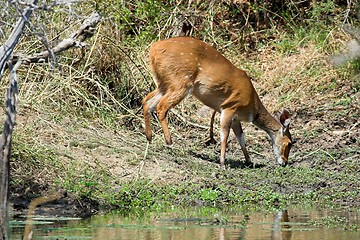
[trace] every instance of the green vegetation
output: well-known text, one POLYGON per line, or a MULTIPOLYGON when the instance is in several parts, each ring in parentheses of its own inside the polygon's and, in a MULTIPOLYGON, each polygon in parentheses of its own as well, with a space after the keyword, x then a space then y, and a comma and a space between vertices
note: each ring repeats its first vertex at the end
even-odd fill
MULTIPOLYGON (((86 15, 93 11, 94 6, 103 13, 104 19, 95 36, 91 38, 86 48, 68 51, 59 57, 55 69, 51 64, 24 66, 19 71, 20 104, 12 151, 11 187, 14 199, 20 195, 30 199, 59 187, 66 190, 72 198, 89 199, 100 204, 100 208, 125 211, 155 209, 175 205, 194 205, 220 207, 235 205, 247 205, 252 208, 277 208, 290 204, 321 204, 336 206, 344 204, 354 206, 359 203, 359 124, 359 65, 357 60, 335 68, 327 61, 331 55, 343 52, 350 37, 341 30, 343 21, 356 24, 355 0, 346 19, 344 13, 348 6, 334 1, 302 1, 303 5, 288 1, 286 6, 280 7, 270 1, 259 4, 249 1, 244 5, 233 1, 191 1, 190 5, 176 1, 149 0, 145 1, 104 1, 82 2, 72 8, 79 15, 86 15), (242 154, 233 136, 230 141, 226 169, 218 169, 219 145, 205 147, 203 143, 208 133, 204 129, 195 127, 172 113, 168 114, 175 145, 166 148, 159 124, 154 120, 154 140, 148 146, 142 128, 141 100, 154 86, 147 61, 148 48, 152 42, 176 35, 178 24, 185 20, 192 25, 191 35, 213 45, 236 65, 249 73, 259 94, 270 111, 287 108, 292 112, 292 131, 297 143, 291 153, 291 165, 282 169, 275 164, 270 144, 264 135, 248 124, 244 124, 248 148, 255 164, 253 169, 244 167, 242 154)), ((79 26, 79 21, 62 11, 44 12, 38 10, 48 31, 48 39, 63 39, 79 26)), ((200 118, 198 114, 201 104, 190 98, 175 109, 187 120, 208 126, 210 114, 200 118)), ((43 50, 42 44, 33 35, 26 35, 16 50, 30 54, 43 50)), ((6 75, 0 89, 7 87, 6 75)))
POLYGON ((325 216, 327 217, 323 217, 317 220, 313 220, 309 223, 315 226, 325 226, 330 228, 331 227, 339 227, 344 229, 345 230, 357 231, 359 227, 358 225, 350 223, 349 222, 345 217, 333 216, 325 216))

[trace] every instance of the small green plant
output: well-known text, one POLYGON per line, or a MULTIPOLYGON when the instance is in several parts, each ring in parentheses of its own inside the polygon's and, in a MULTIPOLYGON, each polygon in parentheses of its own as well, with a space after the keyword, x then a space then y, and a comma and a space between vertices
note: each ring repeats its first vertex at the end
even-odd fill
POLYGON ((218 197, 219 196, 219 192, 215 189, 216 190, 210 189, 200 189, 199 194, 199 199, 204 201, 207 202, 213 203, 218 197))
POLYGON ((77 194, 80 197, 91 197, 93 193, 98 186, 98 183, 87 179, 86 177, 74 177, 74 178, 66 180, 61 184, 63 188, 67 190, 68 192, 77 194))
POLYGON ((107 201, 111 206, 113 208, 118 209, 123 212, 134 210, 141 211, 149 209, 157 208, 161 207, 161 204, 156 204, 156 201, 161 201, 161 198, 158 197, 158 195, 161 190, 157 187, 151 184, 145 180, 138 181, 131 183, 124 183, 111 190, 113 193, 107 196, 106 195, 107 201))

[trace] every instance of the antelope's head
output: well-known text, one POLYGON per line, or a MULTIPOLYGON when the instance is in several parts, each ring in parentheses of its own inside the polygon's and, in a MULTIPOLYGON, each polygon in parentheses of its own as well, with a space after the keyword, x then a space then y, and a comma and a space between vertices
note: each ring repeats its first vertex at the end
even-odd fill
POLYGON ((291 147, 292 147, 293 143, 289 129, 290 125, 290 116, 289 111, 285 110, 281 113, 281 115, 277 117, 281 125, 281 128, 275 134, 273 141, 273 149, 275 154, 277 158, 277 161, 280 165, 285 166, 288 164, 288 159, 291 147))

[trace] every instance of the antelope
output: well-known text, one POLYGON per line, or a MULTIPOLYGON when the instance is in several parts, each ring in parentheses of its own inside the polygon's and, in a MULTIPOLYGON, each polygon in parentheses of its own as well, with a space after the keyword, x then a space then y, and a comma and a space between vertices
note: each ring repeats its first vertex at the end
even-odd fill
POLYGON ((188 95, 193 95, 204 104, 220 113, 220 166, 224 167, 227 142, 231 127, 235 134, 245 158, 245 164, 252 164, 245 143, 241 121, 251 122, 268 134, 271 140, 273 149, 278 163, 283 166, 287 165, 289 153, 292 146, 292 138, 289 130, 290 122, 290 113, 285 109, 277 119, 268 112, 262 103, 251 81, 246 72, 236 67, 219 52, 204 42, 191 37, 177 37, 159 41, 151 45, 149 59, 155 78, 156 89, 148 94, 142 101, 145 126, 145 133, 147 140, 151 143, 152 133, 150 120, 152 112, 156 109, 166 142, 170 146, 172 141, 166 117, 169 110, 178 104, 188 95))

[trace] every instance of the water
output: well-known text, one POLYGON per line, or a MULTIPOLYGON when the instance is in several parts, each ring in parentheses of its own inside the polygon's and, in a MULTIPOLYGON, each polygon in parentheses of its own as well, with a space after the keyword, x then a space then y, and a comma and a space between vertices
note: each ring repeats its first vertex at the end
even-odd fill
MULTIPOLYGON (((344 209, 339 211, 331 210, 301 209, 297 208, 271 212, 258 212, 239 210, 220 210, 209 208, 191 208, 187 209, 179 209, 158 213, 150 213, 140 216, 133 214, 127 216, 116 214, 97 215, 87 219, 75 219, 40 217, 34 218, 33 233, 33 239, 88 239, 111 240, 119 239, 154 240, 185 240, 190 239, 213 240, 230 240, 234 239, 255 240, 261 239, 286 240, 301 240, 308 239, 319 240, 360 239, 360 229, 356 229, 360 222, 359 211, 351 211, 344 209)), ((11 239, 22 239, 24 232, 24 223, 12 221, 11 239)))

